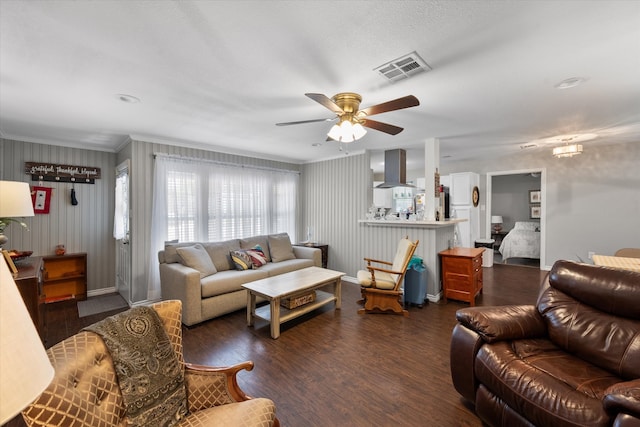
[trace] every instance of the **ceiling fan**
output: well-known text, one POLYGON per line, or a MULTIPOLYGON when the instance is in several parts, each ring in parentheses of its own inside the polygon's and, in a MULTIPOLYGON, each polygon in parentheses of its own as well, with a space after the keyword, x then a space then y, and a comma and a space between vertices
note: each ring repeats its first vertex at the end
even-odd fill
POLYGON ((332 127, 328 134, 327 140, 333 140, 348 143, 359 139, 367 133, 363 127, 377 130, 388 134, 395 135, 401 132, 403 128, 393 125, 369 119, 368 116, 418 106, 420 101, 414 96, 410 95, 359 110, 360 103, 362 99, 361 95, 349 92, 337 93, 331 99, 324 94, 308 93, 304 95, 317 102, 337 115, 332 118, 318 119, 290 122, 276 123, 277 126, 284 126, 318 122, 339 120, 337 124, 332 127))

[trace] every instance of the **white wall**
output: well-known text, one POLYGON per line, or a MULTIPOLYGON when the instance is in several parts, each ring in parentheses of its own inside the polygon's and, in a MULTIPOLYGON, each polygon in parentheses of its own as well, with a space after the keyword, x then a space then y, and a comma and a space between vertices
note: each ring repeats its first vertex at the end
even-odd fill
POLYGON ((32 186, 39 183, 31 181, 31 177, 24 172, 25 162, 46 162, 71 165, 99 167, 101 171, 101 179, 96 179, 95 184, 75 184, 78 206, 71 205, 69 192, 72 187, 71 183, 44 182, 43 186, 53 188, 50 214, 38 214, 25 220, 31 230, 27 231, 14 224, 6 228, 5 233, 9 239, 9 249, 30 250, 34 252, 33 256, 53 255, 56 244, 64 244, 68 253, 87 252, 87 287, 89 295, 108 289, 115 291, 115 245, 112 237, 114 204, 114 191, 116 155, 111 153, 10 140, 0 138, 0 179, 27 182, 32 186))
POLYGON ((541 148, 504 157, 487 160, 454 163, 452 159, 441 165, 442 173, 473 171, 482 174, 507 170, 546 169, 546 228, 542 230, 546 235, 546 254, 543 264, 549 268, 556 260, 565 259, 577 260, 578 256, 587 261, 589 250, 601 254, 612 254, 620 247, 640 247, 640 142, 602 146, 595 144, 585 145, 583 154, 572 158, 558 159, 551 156, 551 148, 541 148))

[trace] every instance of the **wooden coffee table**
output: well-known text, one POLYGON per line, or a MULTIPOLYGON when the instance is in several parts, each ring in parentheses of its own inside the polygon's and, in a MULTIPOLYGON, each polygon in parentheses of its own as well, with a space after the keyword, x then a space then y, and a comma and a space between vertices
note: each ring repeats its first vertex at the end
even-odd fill
POLYGON ((334 301, 336 310, 341 308, 341 278, 345 273, 322 268, 314 266, 264 279, 254 281, 241 286, 248 291, 247 312, 247 326, 253 326, 256 317, 270 322, 271 337, 276 340, 280 334, 280 325, 285 322, 291 320, 334 301), (283 298, 294 296, 312 290, 316 290, 316 300, 312 302, 293 309, 282 308, 280 303, 283 298), (269 305, 256 308, 256 295, 269 300, 269 305), (333 283, 333 293, 322 291, 317 289, 333 283))

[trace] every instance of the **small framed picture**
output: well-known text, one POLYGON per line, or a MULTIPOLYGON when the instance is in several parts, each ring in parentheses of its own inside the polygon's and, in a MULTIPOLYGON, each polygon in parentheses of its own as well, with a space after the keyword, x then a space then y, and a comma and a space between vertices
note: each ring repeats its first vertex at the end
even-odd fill
POLYGON ((17 275, 18 271, 8 251, 6 250, 2 250, 2 254, 11 272, 14 276, 17 275))
POLYGON ((540 219, 541 217, 541 206, 539 205, 533 205, 535 206, 530 206, 530 219, 540 219))
POLYGON ((38 187, 34 186, 31 190, 32 200, 34 211, 35 214, 48 214, 50 210, 51 200, 52 188, 44 187, 38 187))
POLYGON ((529 193, 529 203, 532 204, 537 204, 541 203, 541 190, 530 190, 529 193))

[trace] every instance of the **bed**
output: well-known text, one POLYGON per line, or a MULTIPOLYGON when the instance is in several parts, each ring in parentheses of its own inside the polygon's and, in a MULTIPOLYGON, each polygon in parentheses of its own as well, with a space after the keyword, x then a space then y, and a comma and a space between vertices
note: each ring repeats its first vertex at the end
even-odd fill
POLYGON ((539 223, 531 222, 516 222, 514 227, 504 238, 499 248, 504 263, 510 258, 523 258, 540 259, 540 240, 539 223))

